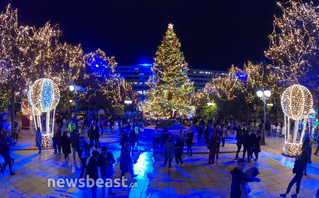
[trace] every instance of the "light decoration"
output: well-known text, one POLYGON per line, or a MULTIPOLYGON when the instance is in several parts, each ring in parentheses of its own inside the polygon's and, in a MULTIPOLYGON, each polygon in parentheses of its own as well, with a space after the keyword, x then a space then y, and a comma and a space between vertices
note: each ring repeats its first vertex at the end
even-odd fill
POLYGON ((265 53, 266 57, 273 60, 272 68, 279 74, 281 75, 281 82, 287 86, 297 83, 305 86, 312 91, 315 103, 318 101, 319 89, 319 81, 317 80, 319 73, 318 55, 319 31, 319 17, 318 6, 313 1, 291 0, 277 3, 282 12, 282 16, 275 16, 273 23, 273 32, 269 35, 270 43, 269 49, 265 53))
POLYGON ((187 118, 192 110, 193 84, 190 80, 187 74, 188 69, 188 65, 181 49, 181 44, 173 28, 173 24, 169 24, 168 28, 161 44, 157 49, 152 70, 153 74, 150 78, 147 83, 151 87, 146 93, 147 99, 142 103, 143 115, 149 119, 168 119, 175 116, 171 116, 172 109, 174 109, 174 115, 178 118, 187 118))
POLYGON ((40 79, 36 80, 29 90, 28 94, 28 98, 31 106, 32 106, 32 110, 34 119, 34 124, 36 129, 39 128, 42 132, 42 121, 41 117, 42 113, 46 113, 46 133, 41 135, 43 136, 42 146, 46 147, 50 146, 53 135, 54 130, 55 114, 55 109, 60 99, 60 91, 56 83, 50 79, 44 78, 40 79), (52 121, 50 120, 52 110, 53 110, 52 121))
POLYGON ((309 90, 305 87, 301 85, 296 84, 287 88, 282 95, 281 100, 281 106, 283 111, 285 115, 284 120, 284 125, 285 142, 283 150, 283 154, 289 156, 294 156, 301 151, 300 150, 305 131, 307 122, 307 118, 311 111, 313 107, 313 99, 312 95, 309 90), (299 142, 297 142, 298 129, 299 124, 303 119, 303 127, 299 142), (291 120, 294 120, 294 130, 292 133, 290 129, 291 120))

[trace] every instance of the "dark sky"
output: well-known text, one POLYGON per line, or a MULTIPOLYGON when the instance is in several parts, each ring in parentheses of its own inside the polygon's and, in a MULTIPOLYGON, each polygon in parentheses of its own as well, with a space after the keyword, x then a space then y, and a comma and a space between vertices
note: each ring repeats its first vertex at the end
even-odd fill
POLYGON ((119 65, 133 65, 145 62, 151 62, 166 30, 168 23, 174 23, 174 29, 182 43, 182 50, 188 63, 191 68, 203 68, 221 70, 225 70, 233 64, 240 66, 248 60, 258 61, 264 58, 264 52, 267 48, 269 43, 268 36, 272 30, 273 15, 280 12, 274 0, 175 0, 168 1, 162 0, 63 0, 1 0, 0 9, 4 11, 7 3, 12 2, 14 8, 18 8, 20 24, 34 25, 38 27, 43 25, 49 20, 54 24, 58 23, 63 32, 62 40, 75 44, 81 43, 87 53, 101 47, 108 55, 114 55, 119 65))

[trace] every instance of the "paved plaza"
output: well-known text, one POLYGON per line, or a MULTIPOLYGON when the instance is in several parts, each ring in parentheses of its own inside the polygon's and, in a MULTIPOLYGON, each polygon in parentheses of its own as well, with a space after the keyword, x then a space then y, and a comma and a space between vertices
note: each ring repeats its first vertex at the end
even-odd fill
MULTIPOLYGON (((137 148, 140 150, 133 155, 135 174, 139 174, 135 179, 128 182, 134 184, 132 188, 115 188, 116 197, 160 197, 229 197, 230 192, 231 176, 229 172, 233 169, 237 162, 234 159, 236 146, 234 141, 230 140, 226 141, 226 146, 221 148, 221 153, 217 164, 211 165, 207 164, 208 156, 208 151, 205 146, 194 146, 194 155, 191 157, 184 155, 184 167, 176 167, 174 160, 171 168, 163 167, 163 157, 161 153, 153 153, 150 138, 144 137, 137 148)), ((71 160, 66 164, 63 155, 57 155, 53 153, 53 149, 45 149, 40 155, 34 145, 34 137, 24 133, 19 140, 18 145, 14 148, 12 157, 16 158, 13 168, 16 174, 15 176, 9 176, 8 168, 5 172, 5 175, 0 175, 0 189, 1 197, 91 197, 91 190, 88 188, 79 188, 75 187, 67 188, 48 188, 48 178, 78 178, 80 173, 80 164, 78 159, 75 164, 70 156, 71 160)), ((282 144, 283 140, 279 138, 267 138, 267 146, 263 146, 259 161, 247 163, 246 169, 255 166, 259 168, 261 181, 260 183, 250 183, 252 190, 251 197, 279 197, 279 194, 285 192, 289 181, 293 178, 292 170, 294 159, 281 155, 282 144)), ((302 179, 300 197, 315 197, 315 194, 319 187, 319 158, 313 155, 312 159, 313 163, 307 167, 308 175, 302 179)), ((116 161, 114 178, 120 177, 119 162, 120 149, 119 144, 120 139, 118 131, 114 131, 114 133, 109 133, 101 137, 102 146, 107 146, 114 154, 116 161)), ((98 188, 98 197, 101 197, 102 190, 98 188)), ((294 186, 291 192, 295 192, 294 186)), ((314 150, 316 146, 314 143, 314 150)))

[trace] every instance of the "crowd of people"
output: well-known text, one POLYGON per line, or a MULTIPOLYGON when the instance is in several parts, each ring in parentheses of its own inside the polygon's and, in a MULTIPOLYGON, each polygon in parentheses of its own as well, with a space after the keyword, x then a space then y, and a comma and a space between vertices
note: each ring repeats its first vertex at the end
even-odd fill
MULTIPOLYGON (((193 151, 192 147, 194 143, 201 146, 206 145, 209 151, 208 160, 208 164, 213 164, 218 162, 219 153, 220 147, 226 147, 226 137, 236 140, 237 149, 235 158, 238 162, 237 166, 229 173, 232 175, 231 194, 231 198, 249 197, 250 190, 248 182, 260 182, 260 179, 256 177, 260 174, 258 168, 253 168, 249 169, 244 172, 246 162, 257 161, 261 146, 262 137, 260 131, 251 129, 247 124, 239 125, 227 122, 217 122, 215 123, 201 121, 197 124, 192 125, 188 128, 186 134, 182 129, 178 135, 170 133, 169 129, 162 130, 155 127, 153 134, 153 152, 162 152, 164 156, 164 161, 163 166, 172 167, 172 162, 175 157, 176 166, 183 166, 183 154, 193 156, 193 151), (241 149, 243 153, 241 157, 239 155, 241 149), (185 154, 184 151, 185 144, 187 148, 185 154), (247 155, 247 161, 244 159, 247 155)), ((112 133, 111 120, 104 122, 104 118, 96 119, 87 117, 80 123, 75 123, 71 120, 67 125, 67 131, 63 131, 63 123, 57 121, 53 138, 53 146, 55 154, 63 154, 66 163, 70 160, 69 156, 71 153, 75 163, 78 156, 81 164, 80 178, 87 177, 96 180, 100 177, 105 181, 114 177, 113 165, 116 162, 112 153, 108 151, 106 147, 100 145, 99 137, 107 132, 106 127, 108 122, 112 133), (86 141, 85 136, 88 137, 89 142, 86 141), (84 129, 88 129, 86 134, 84 129)), ((121 145, 121 153, 119 159, 121 174, 121 179, 128 172, 132 179, 138 175, 134 175, 132 155, 138 148, 141 124, 138 122, 126 122, 122 120, 119 125, 121 136, 120 147, 121 145)), ((307 174, 306 171, 307 163, 311 163, 312 146, 309 134, 306 132, 302 147, 302 152, 297 156, 293 171, 296 175, 289 184, 285 193, 279 196, 286 197, 295 183, 297 187, 296 194, 291 196, 296 197, 300 190, 300 185, 302 177, 307 174)), ((1 154, 4 159, 4 165, 0 164, 1 171, 3 174, 5 169, 8 165, 10 171, 10 175, 15 175, 11 168, 14 161, 10 156, 11 149, 16 143, 6 131, 2 130, 0 133, 0 150, 1 154)), ((39 127, 35 133, 35 142, 41 154, 42 135, 39 127)), ((92 196, 96 198, 97 190, 97 186, 92 186, 92 196)), ((108 195, 114 195, 112 187, 108 187, 108 195)), ((105 188, 102 188, 103 197, 105 194, 105 188)), ((315 154, 319 151, 317 147, 315 154)))

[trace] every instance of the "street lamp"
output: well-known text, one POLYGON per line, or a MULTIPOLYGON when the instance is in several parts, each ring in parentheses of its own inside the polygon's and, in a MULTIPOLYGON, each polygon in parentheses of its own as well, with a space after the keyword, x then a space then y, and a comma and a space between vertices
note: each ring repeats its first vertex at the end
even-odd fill
POLYGON ((263 107, 264 119, 262 129, 262 139, 261 144, 264 145, 265 145, 265 131, 266 115, 266 100, 270 98, 271 94, 271 91, 267 89, 263 90, 258 90, 256 93, 259 98, 263 101, 263 107))
POLYGON ((132 104, 132 101, 130 100, 126 100, 125 99, 124 104, 128 105, 132 104))
POLYGON ((207 104, 208 106, 212 106, 216 104, 213 102, 208 102, 207 104))
MULTIPOLYGON (((71 84, 70 86, 69 84, 69 89, 72 93, 74 91, 76 95, 75 104, 75 112, 74 119, 76 127, 78 127, 77 124, 77 107, 78 95, 79 91, 84 92, 85 90, 85 88, 80 86, 74 85, 76 84, 71 84)), ((71 99, 70 102, 72 101, 71 99)))

